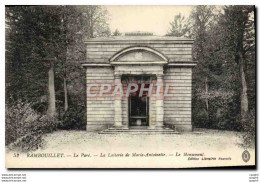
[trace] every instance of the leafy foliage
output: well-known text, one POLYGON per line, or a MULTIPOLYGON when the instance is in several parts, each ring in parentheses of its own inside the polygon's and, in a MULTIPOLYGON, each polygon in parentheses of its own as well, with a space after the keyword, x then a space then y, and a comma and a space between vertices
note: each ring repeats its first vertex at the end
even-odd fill
POLYGON ((188 20, 179 14, 171 24, 171 36, 183 36, 186 32, 186 36, 194 39, 193 60, 199 62, 193 71, 193 120, 195 127, 235 130, 245 131, 244 142, 247 144, 254 139, 254 120, 253 116, 255 112, 255 39, 254 10, 254 6, 226 6, 219 10, 214 6, 195 6, 188 20), (184 22, 189 20, 191 29, 187 32, 187 26, 184 22), (245 116, 242 111, 246 111, 245 116), (249 106, 249 111, 246 110, 249 106))
POLYGON ((52 119, 46 117, 46 113, 48 105, 48 74, 49 64, 43 60, 50 58, 55 58, 54 68, 55 74, 55 85, 56 107, 57 117, 65 120, 59 125, 62 129, 66 126, 72 126, 77 129, 82 128, 82 123, 86 123, 82 112, 85 107, 85 74, 80 64, 85 60, 85 39, 100 36, 109 36, 110 32, 107 21, 108 19, 108 11, 101 6, 6 6, 6 97, 7 117, 6 122, 8 133, 7 131, 6 144, 8 145, 19 138, 24 137, 17 143, 25 148, 27 142, 29 148, 38 148, 41 142, 41 137, 43 133, 52 131, 56 127, 51 124, 52 119), (19 115, 30 116, 29 121, 21 119, 16 121, 12 115, 19 115), (36 127, 32 130, 27 129, 27 122, 30 127, 36 127), (19 128, 14 125, 20 122, 19 128), (16 113, 21 109, 22 114, 16 113), (70 110, 65 109, 66 104, 70 110), (23 105, 29 101, 29 105, 23 105), (26 111, 22 108, 30 108, 26 111), (46 122, 46 128, 42 124, 46 122))
POLYGON ((247 116, 245 120, 241 120, 242 130, 243 128, 244 134, 242 136, 242 142, 243 140, 242 146, 245 148, 253 147, 255 146, 256 128, 255 122, 256 122, 255 112, 256 111, 252 110, 247 114, 247 116))
POLYGON ((42 134, 51 132, 56 129, 58 123, 56 118, 51 118, 45 115, 42 115, 34 110, 31 103, 23 102, 19 100, 11 106, 6 106, 6 145, 12 148, 16 148, 22 151, 26 151, 35 150, 42 146, 43 143, 42 138, 42 134))
POLYGON ((76 87, 68 90, 75 93, 68 93, 74 96, 79 95, 78 101, 83 101, 84 93, 84 70, 80 68, 80 63, 85 60, 85 48, 84 39, 97 36, 110 36, 110 31, 107 22, 107 12, 102 6, 11 6, 6 8, 6 59, 6 78, 7 103, 20 99, 25 100, 29 100, 41 106, 42 111, 46 110, 47 95, 47 73, 49 65, 42 59, 56 57, 55 68, 55 87, 57 98, 58 113, 62 113, 64 98, 64 77, 68 88, 76 87))
POLYGON ((86 111, 85 106, 77 105, 78 104, 73 104, 73 105, 69 107, 68 111, 62 116, 61 121, 63 121, 59 123, 59 128, 69 130, 85 130, 86 128, 86 119, 85 121, 86 115, 85 116, 86 111))
POLYGON ((121 34, 119 30, 117 29, 113 32, 113 36, 121 36, 121 34))
POLYGON ((190 29, 191 31, 191 27, 189 19, 187 19, 179 13, 179 14, 174 17, 174 21, 172 22, 170 22, 170 30, 167 34, 167 36, 173 36, 177 37, 188 36, 189 34, 190 29))

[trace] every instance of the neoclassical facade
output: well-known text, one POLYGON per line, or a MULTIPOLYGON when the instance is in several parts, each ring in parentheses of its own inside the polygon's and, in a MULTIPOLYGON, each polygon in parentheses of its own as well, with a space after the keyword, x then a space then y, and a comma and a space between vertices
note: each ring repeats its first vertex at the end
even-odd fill
POLYGON ((121 128, 129 130, 137 128, 153 129, 168 127, 180 131, 192 131, 192 69, 196 64, 192 59, 192 52, 193 40, 182 38, 151 36, 117 36, 108 38, 95 38, 86 40, 86 60, 82 65, 86 71, 86 103, 87 131, 101 131, 108 128, 121 128), (134 83, 138 87, 133 87, 134 83))

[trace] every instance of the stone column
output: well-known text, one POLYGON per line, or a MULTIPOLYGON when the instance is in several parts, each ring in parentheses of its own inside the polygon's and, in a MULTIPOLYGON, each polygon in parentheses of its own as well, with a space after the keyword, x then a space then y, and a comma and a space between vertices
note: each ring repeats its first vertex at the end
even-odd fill
POLYGON ((157 81, 156 86, 157 84, 156 97, 156 128, 162 128, 164 125, 163 121, 164 119, 164 97, 163 92, 164 94, 163 88, 164 84, 163 86, 163 76, 162 74, 158 74, 157 77, 157 81))
MULTIPOLYGON (((124 126, 122 124, 122 98, 121 94, 115 94, 114 99, 115 114, 114 121, 115 121, 114 126, 116 127, 120 127, 124 126)), ((115 87, 117 86, 121 86, 122 89, 121 76, 120 74, 119 74, 115 74, 115 87)))

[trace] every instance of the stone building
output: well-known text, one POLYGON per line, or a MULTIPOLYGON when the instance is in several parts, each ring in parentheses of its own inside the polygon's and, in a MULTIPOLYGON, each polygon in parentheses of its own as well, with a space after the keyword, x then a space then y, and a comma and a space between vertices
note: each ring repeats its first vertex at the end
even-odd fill
POLYGON ((136 128, 156 129, 165 127, 174 129, 177 131, 192 131, 192 69, 196 64, 192 59, 192 52, 193 40, 185 38, 181 38, 154 36, 148 36, 136 35, 134 36, 118 36, 106 38, 95 38, 86 40, 86 60, 82 65, 86 71, 86 81, 87 89, 86 103, 87 131, 101 131, 108 128, 120 128, 130 130, 136 128), (135 83, 139 86, 143 85, 144 91, 140 98, 140 88, 133 92, 127 95, 127 90, 130 83, 135 83), (119 84, 122 88, 123 95, 115 94, 115 89, 119 84), (154 85, 149 96, 148 92, 150 88, 149 85, 154 85), (162 89, 156 90, 160 84, 162 89), (165 94, 166 89, 170 94, 165 94))

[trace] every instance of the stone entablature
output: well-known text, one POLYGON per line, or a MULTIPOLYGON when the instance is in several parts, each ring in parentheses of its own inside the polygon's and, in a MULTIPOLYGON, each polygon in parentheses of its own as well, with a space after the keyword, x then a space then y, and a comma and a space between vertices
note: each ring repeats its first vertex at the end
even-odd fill
MULTIPOLYGON (((138 36, 136 37, 118 37, 102 39, 102 38, 92 39, 86 40, 87 50, 86 62, 82 63, 86 70, 86 79, 87 85, 91 83, 110 83, 114 85, 122 85, 125 93, 126 84, 122 79, 123 76, 145 75, 156 78, 156 84, 164 85, 170 83, 169 89, 172 93, 174 97, 164 97, 161 92, 157 97, 150 97, 149 102, 149 128, 163 127, 165 125, 173 127, 177 130, 182 131, 191 131, 192 127, 191 115, 192 67, 196 65, 192 60, 192 47, 193 41, 189 39, 180 38, 149 36, 138 36)), ((129 98, 125 97, 111 96, 92 98, 87 96, 87 130, 91 131, 96 130, 102 130, 112 126, 129 128, 129 98)), ((98 88, 93 92, 99 92, 98 88)))
POLYGON ((119 52, 125 49, 133 47, 145 47, 153 49, 162 54, 168 59, 169 63, 180 62, 192 62, 192 50, 193 40, 182 38, 163 37, 153 36, 138 36, 133 38, 129 37, 119 37, 103 39, 98 38, 94 39, 90 39, 86 41, 87 45, 87 58, 86 62, 99 63, 109 63, 110 58, 119 52))

